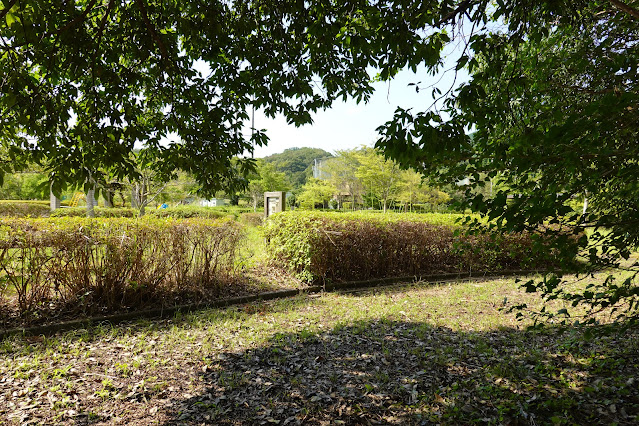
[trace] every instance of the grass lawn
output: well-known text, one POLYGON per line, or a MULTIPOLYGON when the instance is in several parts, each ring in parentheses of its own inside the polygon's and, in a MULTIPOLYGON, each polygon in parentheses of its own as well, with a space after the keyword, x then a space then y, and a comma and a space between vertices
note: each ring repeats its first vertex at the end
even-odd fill
POLYGON ((0 342, 0 424, 76 424, 346 424, 637 424, 639 420, 639 329, 585 340, 577 328, 548 327, 541 331, 525 331, 526 325, 501 309, 503 301, 537 303, 535 296, 519 291, 513 279, 449 284, 436 286, 416 285, 365 292, 319 295, 196 313, 159 321, 148 321, 78 330, 51 337, 13 337, 0 342))

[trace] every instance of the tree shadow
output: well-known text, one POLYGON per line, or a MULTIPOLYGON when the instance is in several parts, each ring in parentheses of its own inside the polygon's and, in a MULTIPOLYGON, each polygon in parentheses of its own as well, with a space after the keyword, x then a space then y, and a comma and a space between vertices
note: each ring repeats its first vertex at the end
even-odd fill
MULTIPOLYGON (((321 298, 303 294, 298 296, 277 300, 256 301, 225 307, 204 307, 187 312, 178 311, 174 315, 161 318, 136 318, 115 323, 107 321, 97 322, 74 329, 59 332, 52 337, 60 337, 70 342, 81 340, 86 343, 93 343, 101 341, 107 335, 113 338, 120 336, 134 335, 147 332, 164 332, 174 328, 205 323, 210 327, 214 327, 218 323, 224 323, 230 320, 238 320, 248 316, 279 313, 293 311, 311 304, 318 306, 325 304, 321 298)), ((14 335, 5 338, 19 344, 26 344, 30 345, 45 340, 45 336, 26 336, 14 335)))
POLYGON ((200 374, 207 388, 195 397, 174 401, 167 411, 171 418, 165 424, 429 424, 433 423, 456 424, 636 424, 639 419, 639 390, 635 378, 639 372, 639 354, 637 350, 637 329, 624 336, 609 336, 587 341, 575 330, 550 329, 540 332, 521 331, 512 329, 486 332, 462 332, 418 322, 406 322, 381 319, 336 327, 328 332, 316 333, 307 330, 286 334, 275 334, 265 346, 238 352, 212 354, 208 360, 206 371, 200 374))

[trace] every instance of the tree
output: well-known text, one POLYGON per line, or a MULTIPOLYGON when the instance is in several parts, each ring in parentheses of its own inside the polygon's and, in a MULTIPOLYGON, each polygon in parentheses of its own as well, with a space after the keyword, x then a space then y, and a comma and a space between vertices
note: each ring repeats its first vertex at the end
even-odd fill
POLYGON ((429 52, 414 47, 415 35, 408 30, 403 11, 391 6, 405 3, 399 0, 377 5, 362 1, 335 2, 330 0, 303 2, 295 0, 230 2, 223 0, 78 0, 70 2, 1 0, 0 15, 0 140, 8 152, 0 160, 0 177, 25 157, 44 166, 57 194, 68 184, 91 186, 91 182, 104 180, 95 173, 104 173, 120 181, 138 175, 131 153, 138 145, 156 157, 151 167, 166 182, 180 169, 193 174, 204 196, 221 189, 243 189, 255 163, 249 158, 239 158, 237 166, 232 168, 231 159, 267 142, 267 134, 256 128, 248 140, 242 133, 250 108, 261 108, 269 118, 282 113, 290 124, 299 125, 312 122, 311 113, 329 107, 335 99, 350 97, 365 101, 372 91, 369 67, 375 66, 386 79, 407 63, 416 67, 429 52))
POLYGON ((399 179, 401 170, 396 162, 385 158, 378 149, 364 147, 358 151, 358 159, 359 165, 355 174, 365 189, 374 197, 381 201, 383 211, 386 213, 389 201, 398 189, 399 179))
MULTIPOLYGON (((565 256, 563 266, 568 266, 578 253, 587 261, 585 273, 613 266, 626 268, 629 273, 620 280, 611 275, 604 285, 573 293, 560 283, 561 271, 546 277, 542 282, 526 282, 527 291, 540 290, 546 299, 563 298, 575 304, 587 303, 593 312, 614 305, 619 319, 639 320, 639 263, 630 260, 630 255, 639 245, 639 143, 639 15, 636 2, 606 1, 550 2, 496 2, 461 1, 453 4, 445 20, 452 22, 470 17, 474 30, 456 67, 467 66, 472 78, 446 99, 442 109, 417 112, 399 109, 391 121, 380 127, 381 137, 377 144, 390 157, 425 174, 436 176, 440 183, 451 183, 465 176, 471 181, 466 191, 468 207, 494 221, 490 226, 506 231, 528 231, 552 237, 556 249, 565 256), (495 182, 497 190, 490 197, 478 190, 487 178, 495 182), (587 209, 573 209, 570 204, 582 197, 589 199, 587 209), (476 130, 473 139, 466 134, 471 127, 476 130)), ((538 249, 553 249, 539 244, 538 249)), ((474 229, 482 229, 478 221, 474 229)))
POLYGON ((335 187, 338 194, 348 194, 351 199, 351 208, 355 209, 357 199, 361 197, 364 188, 360 180, 357 175, 357 171, 360 166, 359 158, 359 154, 357 150, 345 150, 336 152, 337 156, 324 162, 322 171, 328 176, 328 181, 335 187))
POLYGON ((336 192, 336 188, 327 181, 311 178, 307 182, 302 188, 300 194, 298 195, 297 200, 302 207, 313 209, 317 204, 321 204, 325 208, 326 208, 330 200, 336 192))
POLYGON ((399 177, 398 192, 395 198, 399 202, 403 204, 404 208, 412 211, 413 204, 418 203, 427 203, 434 206, 447 202, 451 198, 448 194, 435 188, 431 188, 423 182, 423 176, 411 169, 406 170, 402 170, 399 177))
POLYGON ((257 160, 257 172, 250 178, 248 186, 248 194, 252 201, 254 211, 256 211, 258 206, 263 202, 264 192, 273 191, 285 191, 289 189, 290 185, 285 174, 276 170, 273 164, 266 163, 262 160, 257 160))
MULTIPOLYGON (((434 176, 447 185, 468 176, 469 206, 508 230, 542 230, 557 234, 558 247, 570 258, 580 249, 595 267, 617 265, 639 244, 637 175, 639 108, 637 81, 639 12, 636 0, 554 0, 506 2, 502 0, 277 1, 122 0, 64 2, 3 0, 0 10, 0 148, 0 171, 8 171, 28 157, 44 166, 58 193, 65 183, 90 184, 92 171, 100 170, 118 177, 137 173, 129 154, 137 142, 156 157, 153 167, 166 181, 179 169, 192 172, 203 191, 211 193, 222 187, 243 187, 254 164, 249 158, 238 161, 239 175, 232 171, 231 158, 268 141, 265 133, 256 129, 249 141, 242 137, 248 107, 263 108, 269 117, 281 112, 292 125, 310 123, 312 112, 328 107, 337 98, 367 99, 372 90, 369 69, 375 69, 380 80, 388 80, 403 67, 424 66, 431 75, 441 70, 443 47, 462 40, 455 69, 467 68, 472 78, 458 90, 433 87, 433 107, 420 112, 399 109, 391 121, 382 126, 377 148, 406 168, 434 176), (508 193, 498 190, 491 199, 472 191, 486 179, 497 180, 516 197, 507 204, 508 193), (569 199, 586 194, 590 203, 586 215, 570 210, 569 199), (594 229, 594 238, 581 238, 583 229, 594 229), (574 247, 565 230, 578 238, 574 247), (471 139, 466 133, 475 128, 478 137, 471 139)), ((597 292, 565 296, 602 306, 639 296, 634 265, 634 274, 620 285, 613 283, 597 292)), ((639 305, 634 299, 623 315, 638 319, 639 305)), ((546 295, 559 288, 552 279, 546 295)))
POLYGON ((9 174, 0 189, 0 198, 4 199, 21 200, 31 200, 36 199, 41 200, 48 199, 49 195, 48 187, 48 183, 45 175, 38 172, 23 173, 9 174))

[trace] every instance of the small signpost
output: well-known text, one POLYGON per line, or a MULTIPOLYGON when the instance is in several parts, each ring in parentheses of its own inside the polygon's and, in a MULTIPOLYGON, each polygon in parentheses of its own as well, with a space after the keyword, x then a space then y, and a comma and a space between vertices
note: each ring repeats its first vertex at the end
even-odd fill
POLYGON ((281 212, 285 210, 285 192, 264 192, 264 200, 265 218, 267 218, 274 213, 281 212))

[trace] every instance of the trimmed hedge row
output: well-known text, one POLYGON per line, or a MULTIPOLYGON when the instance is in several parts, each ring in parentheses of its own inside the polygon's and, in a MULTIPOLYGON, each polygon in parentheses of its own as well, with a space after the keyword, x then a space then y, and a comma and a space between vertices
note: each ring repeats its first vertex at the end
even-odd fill
MULTIPOLYGON (((102 218, 132 218, 138 216, 138 210, 124 207, 107 207, 109 208, 101 207, 94 207, 94 211, 95 217, 102 218)), ((86 217, 86 207, 63 207, 50 212, 50 217, 60 218, 65 217, 86 217)))
POLYGON ((21 217, 39 217, 48 216, 50 210, 48 201, 34 200, 0 200, 0 216, 21 217))
POLYGON ((236 255, 244 234, 243 229, 237 222, 230 220, 206 220, 202 219, 178 220, 152 218, 134 219, 96 219, 65 218, 61 219, 0 220, 0 297, 0 315, 11 316, 20 315, 24 323, 57 310, 79 314, 93 314, 140 308, 151 304, 155 307, 172 305, 180 297, 186 295, 197 300, 199 295, 219 293, 222 285, 231 281, 234 276, 236 255), (17 300, 17 306, 8 306, 10 299, 17 300))
POLYGON ((553 258, 552 253, 548 252, 532 257, 532 246, 537 243, 536 239, 524 234, 466 236, 454 230, 462 228, 454 223, 460 215, 433 214, 427 215, 386 214, 345 214, 284 212, 269 218, 263 230, 268 241, 268 251, 274 261, 284 263, 288 269, 306 282, 360 280, 399 276, 416 276, 446 272, 474 272, 525 269, 546 268, 553 258))
POLYGON ((171 207, 164 209, 147 209, 145 213, 159 217, 186 218, 196 218, 194 217, 212 219, 224 217, 231 215, 232 217, 233 213, 217 207, 206 207, 185 205, 187 206, 181 206, 171 207))
MULTIPOLYGON (((50 213, 48 202, 13 201, 9 203, 3 203, 0 200, 0 216, 19 217, 86 217, 86 207, 62 207, 50 213)), ((186 205, 182 206, 171 207, 163 209, 146 208, 145 214, 151 216, 170 218, 202 218, 213 219, 231 216, 237 217, 247 213, 252 212, 252 209, 246 209, 234 207, 207 207, 186 205)), ((137 209, 126 207, 95 207, 94 212, 96 217, 112 218, 119 217, 124 217, 128 218, 137 217, 139 212, 137 209)))
MULTIPOLYGON (((157 209, 147 208, 145 211, 145 216, 150 216, 166 218, 180 218, 184 219, 193 218, 219 219, 233 214, 212 208, 189 206, 180 206, 163 209, 157 209)), ((113 208, 95 207, 94 212, 96 217, 108 217, 112 218, 119 217, 124 217, 128 218, 137 217, 139 213, 138 209, 128 208, 113 208)), ((86 207, 74 207, 70 208, 61 208, 51 212, 50 217, 86 217, 86 207)))

